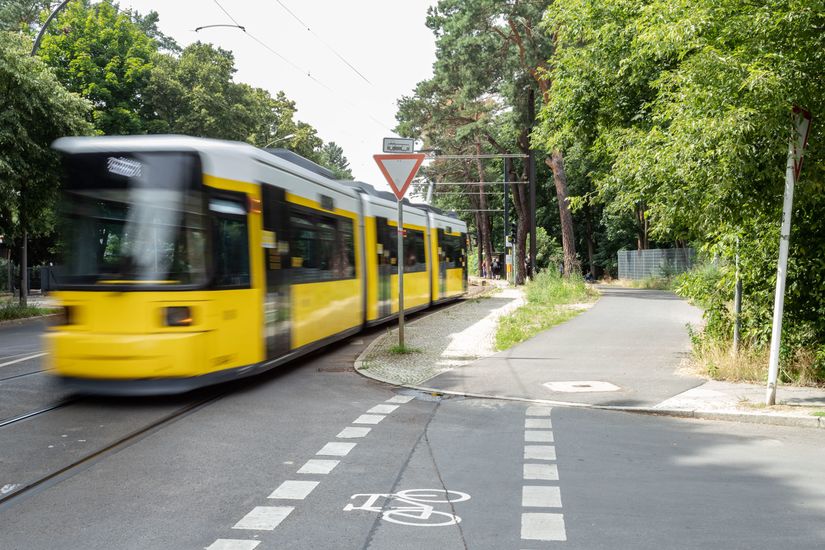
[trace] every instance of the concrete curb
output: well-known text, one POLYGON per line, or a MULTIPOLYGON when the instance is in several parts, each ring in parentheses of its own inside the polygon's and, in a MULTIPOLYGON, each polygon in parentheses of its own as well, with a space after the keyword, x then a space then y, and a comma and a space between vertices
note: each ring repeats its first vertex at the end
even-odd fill
POLYGON ((19 319, 0 321, 0 330, 10 327, 18 326, 22 326, 36 323, 40 321, 47 321, 58 316, 60 314, 48 314, 46 315, 41 315, 32 317, 28 317, 19 319))
MULTIPOLYGON (((397 387, 434 394, 473 398, 511 401, 560 407, 589 409, 639 414, 653 416, 666 416, 670 417, 760 424, 791 427, 818 428, 825 429, 825 418, 813 416, 809 417, 733 411, 716 411, 696 409, 673 409, 649 407, 631 407, 613 406, 507 396, 451 391, 423 386, 404 384, 366 372, 370 369, 364 369, 365 358, 383 339, 393 334, 393 330, 376 337, 361 353, 354 362, 355 371, 366 378, 397 387)), ((410 322, 412 324, 424 318, 423 317, 410 322)))

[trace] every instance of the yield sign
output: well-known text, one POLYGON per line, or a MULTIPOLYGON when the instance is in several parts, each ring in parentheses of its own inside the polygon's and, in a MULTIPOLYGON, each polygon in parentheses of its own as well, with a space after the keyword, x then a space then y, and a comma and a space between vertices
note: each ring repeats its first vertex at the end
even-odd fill
POLYGON ((791 147, 793 155, 793 164, 795 181, 799 181, 798 180, 802 165, 803 156, 807 143, 809 130, 812 116, 810 112, 795 105, 793 109, 794 135, 791 141, 791 147))
POLYGON ((402 200, 409 186, 425 158, 425 154, 421 153, 415 154, 390 154, 374 155, 375 160, 399 201, 402 200))

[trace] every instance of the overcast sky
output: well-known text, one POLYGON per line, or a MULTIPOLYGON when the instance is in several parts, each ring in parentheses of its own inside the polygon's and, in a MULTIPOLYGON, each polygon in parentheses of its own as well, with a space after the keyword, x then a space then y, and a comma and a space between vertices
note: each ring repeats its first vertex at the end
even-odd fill
POLYGON ((196 27, 232 22, 213 0, 120 0, 121 9, 131 7, 144 14, 151 10, 158 12, 160 30, 185 46, 200 39, 234 52, 237 70, 234 80, 269 90, 274 95, 281 89, 297 104, 296 118, 314 126, 325 142, 334 141, 342 146, 355 178, 388 189, 371 155, 381 152, 383 137, 394 136, 396 101, 403 95, 409 95, 417 82, 431 77, 435 56, 434 35, 424 26, 427 10, 437 0, 345 0, 279 0, 314 31, 310 33, 275 0, 218 0, 232 17, 250 33, 289 61, 283 60, 238 29, 218 28, 193 31, 196 27), (336 56, 324 43, 330 46, 367 78, 368 83, 336 56), (308 71, 320 84, 307 76, 308 71))

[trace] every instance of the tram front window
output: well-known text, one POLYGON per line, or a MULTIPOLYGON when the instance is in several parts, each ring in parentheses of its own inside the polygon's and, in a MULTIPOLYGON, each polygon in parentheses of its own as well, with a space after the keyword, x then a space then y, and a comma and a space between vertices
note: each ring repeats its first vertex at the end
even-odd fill
POLYGON ((67 156, 64 161, 65 177, 63 184, 62 215, 60 230, 63 264, 57 271, 58 284, 64 288, 112 285, 138 285, 148 287, 175 285, 201 285, 207 283, 207 229, 199 159, 194 153, 144 153, 79 154, 67 156))

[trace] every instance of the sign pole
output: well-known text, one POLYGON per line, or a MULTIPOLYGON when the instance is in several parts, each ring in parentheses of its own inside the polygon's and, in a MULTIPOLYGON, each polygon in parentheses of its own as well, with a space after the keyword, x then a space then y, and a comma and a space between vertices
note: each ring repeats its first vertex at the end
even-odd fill
POLYGON ((794 184, 798 178, 801 167, 803 153, 806 145, 811 116, 808 112, 798 108, 794 108, 794 133, 790 141, 786 171, 782 222, 780 232, 780 244, 771 341, 767 390, 766 395, 766 405, 770 406, 775 405, 783 315, 791 221, 794 189, 794 184))
MULTIPOLYGON (((419 169, 425 157, 424 153, 414 153, 410 154, 394 154, 374 155, 375 160, 397 198, 397 262, 398 284, 398 324, 399 346, 403 350, 405 345, 404 340, 404 264, 405 258, 404 254, 403 199, 405 194, 412 181, 419 169)), ((387 149, 385 139, 385 150, 387 149)))
POLYGON ((399 322, 398 326, 399 344, 399 348, 404 348, 404 258, 403 235, 404 237, 403 220, 403 201, 398 199, 398 229, 397 242, 398 254, 397 258, 398 282, 399 322))

